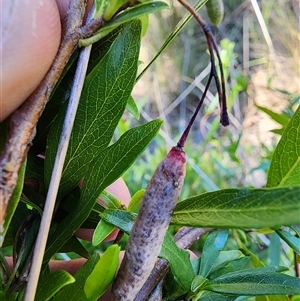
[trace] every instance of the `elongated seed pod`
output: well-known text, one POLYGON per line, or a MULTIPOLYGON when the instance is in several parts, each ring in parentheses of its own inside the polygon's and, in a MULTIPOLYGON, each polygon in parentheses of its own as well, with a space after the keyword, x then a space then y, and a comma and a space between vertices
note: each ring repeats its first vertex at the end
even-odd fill
POLYGON ((210 20, 214 25, 218 25, 223 20, 224 14, 224 7, 223 0, 210 0, 204 5, 206 6, 207 14, 210 20))
POLYGON ((181 147, 175 146, 158 166, 153 176, 148 185, 142 201, 139 213, 131 232, 123 260, 112 288, 113 301, 133 301, 152 271, 163 242, 164 237, 169 225, 173 211, 178 199, 184 181, 186 160, 185 153, 181 147))

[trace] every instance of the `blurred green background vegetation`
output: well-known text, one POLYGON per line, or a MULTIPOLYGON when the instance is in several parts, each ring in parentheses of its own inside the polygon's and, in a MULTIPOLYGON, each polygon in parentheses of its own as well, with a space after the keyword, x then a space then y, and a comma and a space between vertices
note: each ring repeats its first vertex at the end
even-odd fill
MULTIPOLYGON (((189 158, 186 179, 181 199, 203 192, 222 188, 246 186, 261 187, 265 185, 266 175, 273 150, 280 137, 280 131, 271 132, 284 127, 284 120, 288 120, 299 103, 299 76, 299 4, 297 0, 283 1, 228 1, 224 0, 225 14, 223 22, 217 27, 208 22, 205 7, 200 10, 202 17, 209 23, 219 45, 227 82, 227 95, 231 124, 225 128, 219 124, 219 112, 215 86, 211 86, 210 91, 185 148, 189 158), (260 110, 257 105, 267 108, 283 117, 279 121, 275 117, 260 110)), ((196 22, 192 19, 173 42, 164 51, 152 66, 143 76, 134 89, 133 96, 141 111, 141 118, 137 122, 129 113, 119 126, 120 135, 132 125, 160 117, 165 120, 163 130, 153 143, 126 173, 124 178, 132 194, 141 188, 145 188, 157 165, 180 136, 195 109, 206 82, 209 69, 209 57, 203 32, 196 22)), ((173 29, 186 12, 177 1, 169 2, 170 9, 150 17, 147 32, 142 45, 140 71, 152 59, 173 29)))
MULTIPOLYGON (((224 0, 225 14, 223 22, 217 27, 210 24, 204 8, 200 10, 201 16, 209 23, 219 45, 227 82, 227 98, 230 114, 230 125, 225 128, 220 125, 218 103, 215 86, 211 86, 210 91, 193 128, 185 148, 188 158, 187 173, 181 199, 208 191, 232 187, 264 187, 271 157, 283 130, 300 102, 300 63, 299 4, 297 0, 260 1, 252 0, 242 1, 224 0)), ((157 165, 176 142, 194 111, 205 85, 209 69, 209 57, 203 32, 196 22, 192 19, 178 36, 143 76, 134 89, 133 96, 141 111, 141 117, 138 121, 129 114, 119 125, 119 135, 131 126, 160 117, 165 120, 163 129, 153 142, 123 177, 133 195, 140 188, 145 188, 157 165)), ((148 30, 142 45, 140 71, 144 68, 159 50, 163 43, 186 12, 177 2, 169 2, 171 9, 150 17, 148 30)), ((291 249, 275 235, 263 230, 259 233, 248 233, 243 243, 267 265, 284 265, 290 268, 293 275, 297 259, 291 249)), ((201 241, 192 247, 193 251, 201 250, 201 241)))

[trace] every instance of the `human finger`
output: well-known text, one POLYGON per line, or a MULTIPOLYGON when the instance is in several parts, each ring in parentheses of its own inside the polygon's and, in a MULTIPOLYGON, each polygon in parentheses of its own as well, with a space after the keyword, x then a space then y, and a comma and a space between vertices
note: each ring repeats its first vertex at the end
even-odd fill
MULTIPOLYGON (((62 21, 65 18, 69 4, 70 0, 56 0, 60 15, 62 21)), ((89 0, 87 1, 86 12, 86 16, 87 14, 87 13, 90 9, 91 5, 92 7, 93 0, 89 0)))
POLYGON ((4 1, 2 9, 2 47, 1 59, 2 63, 0 93, 0 121, 4 120, 10 113, 14 110, 31 94, 41 81, 52 63, 59 45, 61 34, 61 26, 59 12, 56 2, 53 0, 38 1, 34 0, 18 0, 14 1, 4 1))

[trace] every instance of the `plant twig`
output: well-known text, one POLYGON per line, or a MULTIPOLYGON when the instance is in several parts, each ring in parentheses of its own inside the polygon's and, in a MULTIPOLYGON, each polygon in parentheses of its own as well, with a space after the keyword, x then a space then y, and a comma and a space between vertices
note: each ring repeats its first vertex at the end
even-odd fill
POLYGON ((162 301, 163 295, 163 280, 159 282, 154 289, 151 294, 148 298, 148 301, 162 301))
MULTIPOLYGON (((144 301, 148 300, 148 297, 159 282, 164 278, 168 271, 169 267, 168 261, 164 259, 158 259, 155 266, 146 282, 136 297, 134 301, 144 301)), ((182 227, 177 233, 174 238, 176 243, 178 247, 185 249, 189 248, 193 243, 212 230, 211 228, 198 228, 182 227)))
POLYGON ((50 69, 39 86, 20 108, 11 115, 10 122, 10 127, 7 140, 0 159, 0 225, 3 225, 8 203, 17 181, 19 169, 26 156, 35 134, 35 128, 39 118, 41 115, 48 100, 70 57, 77 47, 79 38, 77 31, 82 25, 85 8, 86 0, 71 1, 67 15, 66 21, 63 25, 62 38, 58 52, 50 69))
POLYGON ((193 16, 201 27, 205 35, 210 55, 211 65, 211 75, 214 77, 218 92, 220 107, 220 121, 223 126, 229 125, 229 119, 227 111, 226 97, 225 82, 222 64, 217 45, 213 35, 210 28, 200 16, 194 8, 184 0, 178 0, 193 16), (221 77, 221 84, 218 77, 215 60, 214 55, 214 51, 218 59, 221 77))
MULTIPOLYGON (((87 0, 71 0, 66 18, 63 24, 61 42, 57 54, 51 67, 40 84, 19 109, 12 113, 10 118, 9 131, 6 143, 0 157, 0 238, 2 234, 1 226, 3 226, 9 200, 17 182, 19 169, 26 157, 33 140, 37 123, 61 75, 71 56, 78 47, 80 39, 84 39, 91 36, 105 24, 102 16, 85 25, 82 25, 87 0)), ((120 8, 119 12, 126 6, 120 8)))
POLYGON ((177 144, 178 147, 184 147, 187 137, 194 122, 204 101, 205 98, 211 82, 213 76, 212 71, 209 76, 209 78, 204 91, 195 111, 192 117, 182 135, 180 139, 177 144))

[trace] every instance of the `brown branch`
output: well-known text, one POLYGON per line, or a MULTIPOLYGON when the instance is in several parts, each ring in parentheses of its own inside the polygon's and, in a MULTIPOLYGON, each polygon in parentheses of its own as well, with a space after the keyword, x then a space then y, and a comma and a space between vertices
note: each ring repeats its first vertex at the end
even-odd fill
MULTIPOLYGON (((148 297, 154 289, 166 275, 169 269, 169 265, 167 260, 163 259, 158 259, 150 275, 135 299, 135 301, 144 301, 148 300, 148 297)), ((197 228, 183 227, 175 234, 174 238, 176 243, 179 248, 187 249, 196 241, 209 232, 214 229, 208 228, 197 228)))
POLYGON ((8 137, 0 159, 0 224, 3 224, 8 203, 17 182, 19 169, 22 163, 25 159, 30 146, 35 135, 35 130, 38 120, 42 113, 48 100, 70 57, 77 47, 79 39, 78 30, 81 26, 85 10, 86 0, 71 1, 63 27, 62 32, 62 39, 56 56, 50 69, 39 86, 24 103, 21 107, 12 114, 10 118, 8 137))
MULTIPOLYGON (((87 0, 71 0, 66 17, 63 23, 61 42, 57 53, 51 67, 38 87, 29 97, 18 110, 14 111, 10 117, 9 124, 9 131, 5 146, 0 157, 0 225, 3 225, 9 200, 17 183, 19 170, 26 157, 34 137, 37 123, 61 75, 71 56, 78 47, 79 40, 90 37, 106 23, 101 16, 85 25, 82 25, 87 0)), ((130 1, 118 9, 118 13, 123 10, 138 3, 130 1)), ((0 230, 0 247, 1 245, 1 237, 2 233, 0 230)))

